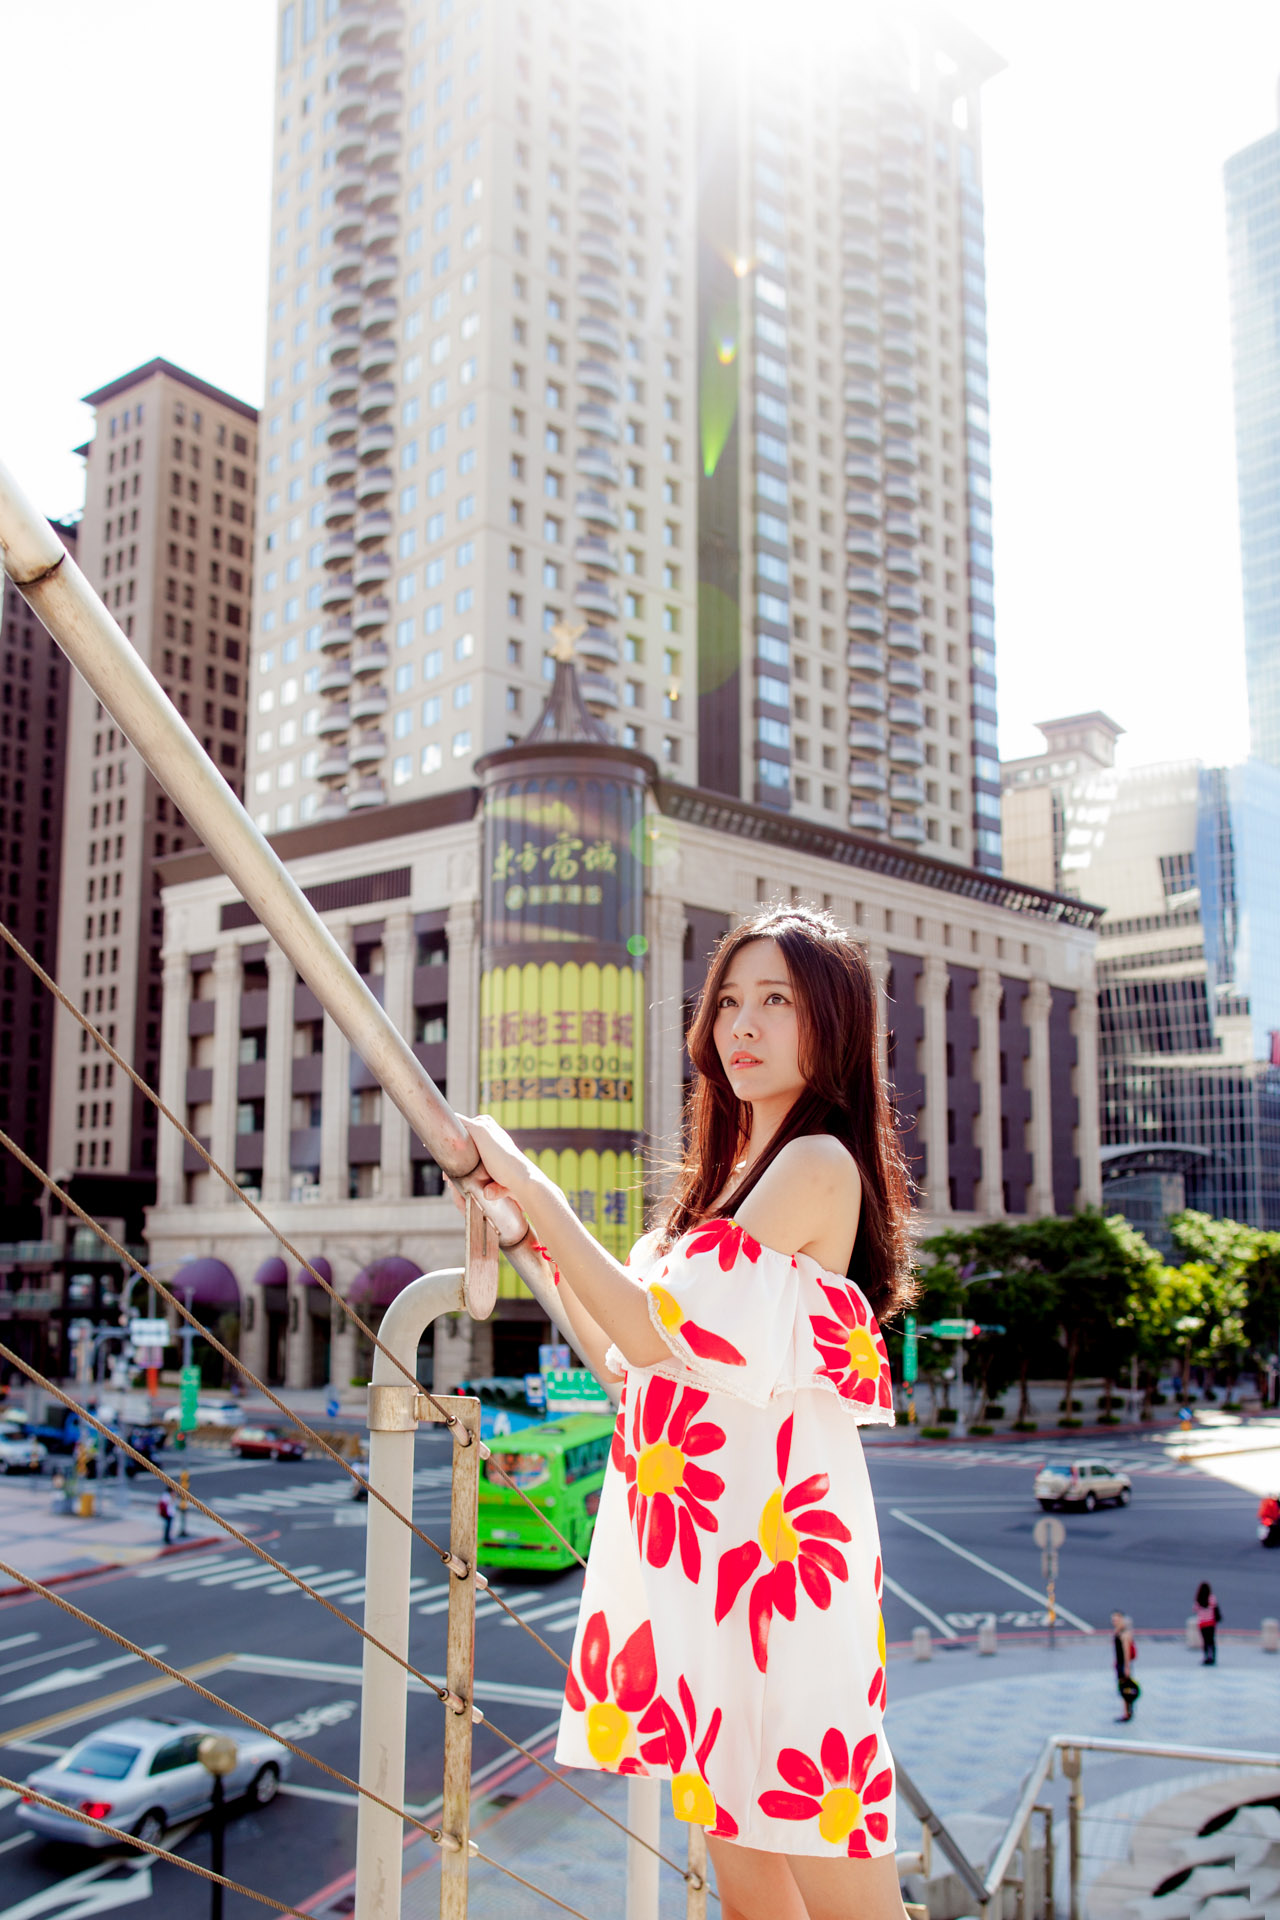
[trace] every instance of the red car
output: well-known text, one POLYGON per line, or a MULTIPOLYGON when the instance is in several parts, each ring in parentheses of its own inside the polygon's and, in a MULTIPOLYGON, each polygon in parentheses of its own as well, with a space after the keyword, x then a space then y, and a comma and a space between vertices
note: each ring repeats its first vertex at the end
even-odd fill
POLYGON ((305 1443, 296 1434, 282 1428, 265 1425, 243 1425, 232 1434, 231 1446, 243 1458, 269 1458, 273 1460, 299 1460, 305 1457, 305 1443))

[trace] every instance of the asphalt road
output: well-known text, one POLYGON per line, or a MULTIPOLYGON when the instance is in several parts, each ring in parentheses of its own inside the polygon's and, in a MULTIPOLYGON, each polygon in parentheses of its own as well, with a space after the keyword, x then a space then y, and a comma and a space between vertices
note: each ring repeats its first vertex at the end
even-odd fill
MULTIPOLYGON (((350 1630, 230 1542, 73 1583, 63 1590, 76 1604, 180 1668, 199 1666, 203 1683, 350 1776, 357 1770, 360 1641, 350 1630)), ((891 1643, 926 1623, 940 1645, 961 1645, 981 1620, 994 1617, 1002 1634, 1043 1629, 1045 1609, 1031 1485, 1036 1455, 1031 1449, 976 1445, 916 1451, 898 1440, 868 1446, 886 1564, 885 1617, 891 1643)), ((1090 1449, 1135 1470, 1130 1507, 1068 1516, 1057 1591, 1061 1632, 1097 1631, 1100 1664, 1111 1658, 1105 1628, 1113 1605, 1126 1609, 1140 1628, 1181 1627, 1199 1579, 1212 1579, 1228 1626, 1256 1626, 1264 1614, 1280 1614, 1280 1553, 1262 1553, 1254 1538, 1255 1497, 1120 1441, 1090 1449)), ((0 1602, 0 1772, 20 1779, 93 1729, 127 1712, 202 1716, 202 1704, 176 1685, 121 1699, 158 1676, 38 1599, 0 1602)), ((192 1488, 359 1620, 363 1598, 364 1508, 350 1500, 347 1481, 327 1465, 244 1463, 209 1456, 193 1461, 192 1488)), ((209 1888, 175 1865, 48 1845, 29 1834, 0 1793, 0 1920, 78 1920, 127 1908, 146 1920, 185 1920, 209 1912, 209 1888)), ((259 1812, 236 1808, 227 1839, 227 1872, 263 1892, 303 1907, 349 1872, 354 1858, 355 1797, 299 1760, 279 1800, 259 1812)), ((560 1673, 553 1660, 490 1605, 478 1613, 477 1698, 490 1717, 511 1736, 545 1751, 556 1720, 560 1673)), ((504 1578, 501 1590, 567 1655, 582 1581, 574 1574, 504 1578)), ((411 1659, 429 1674, 443 1668, 445 1580, 437 1561, 415 1542, 411 1659)), ((410 1694, 407 1801, 429 1809, 440 1784, 442 1715, 435 1699, 420 1692, 410 1694)), ((419 1436, 415 1514, 428 1532, 447 1532, 448 1440, 429 1429, 419 1436)), ((499 1790, 509 1751, 486 1728, 475 1729, 475 1766, 499 1790)), ((210 1838, 201 1824, 169 1836, 177 1853, 207 1866, 210 1838)), ((239 1896, 227 1896, 227 1920, 267 1910, 239 1896)))

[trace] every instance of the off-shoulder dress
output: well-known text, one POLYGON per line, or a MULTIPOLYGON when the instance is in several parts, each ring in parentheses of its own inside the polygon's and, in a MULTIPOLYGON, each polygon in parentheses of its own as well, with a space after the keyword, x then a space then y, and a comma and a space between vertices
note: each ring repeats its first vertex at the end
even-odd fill
POLYGON ((657 1232, 638 1240, 628 1261, 671 1357, 650 1368, 631 1368, 614 1348, 609 1363, 626 1379, 590 1555, 560 1725, 556 1758, 571 1766, 670 1778, 675 1816, 743 1845, 783 1854, 870 1857, 894 1851, 894 1768, 883 1731, 885 1656, 879 1535, 858 1425, 894 1422, 889 1358, 876 1319, 859 1288, 802 1254, 786 1256, 760 1244, 731 1219, 713 1217, 659 1256, 657 1232))

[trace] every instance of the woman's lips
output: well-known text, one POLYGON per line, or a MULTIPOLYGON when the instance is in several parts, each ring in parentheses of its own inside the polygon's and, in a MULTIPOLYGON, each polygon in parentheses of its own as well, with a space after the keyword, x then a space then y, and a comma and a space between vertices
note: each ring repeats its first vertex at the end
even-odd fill
POLYGON ((730 1066, 734 1068, 743 1068, 763 1064, 757 1056, 735 1054, 731 1057, 730 1066))

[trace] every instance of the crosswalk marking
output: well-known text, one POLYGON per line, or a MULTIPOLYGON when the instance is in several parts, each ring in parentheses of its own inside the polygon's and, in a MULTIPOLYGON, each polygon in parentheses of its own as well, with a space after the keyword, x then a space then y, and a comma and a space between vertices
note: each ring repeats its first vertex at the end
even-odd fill
POLYGON ((970 1445, 954 1443, 925 1446, 912 1442, 868 1442, 865 1449, 869 1466, 879 1461, 896 1464, 907 1461, 957 1470, 977 1466, 1000 1465, 1031 1475, 1048 1452, 1058 1456, 1070 1454, 1097 1460, 1126 1473, 1165 1477, 1199 1477, 1195 1468, 1153 1450, 1117 1450, 1107 1445, 1073 1440, 1070 1434, 1058 1435, 1049 1430, 1037 1444, 1024 1447, 970 1445))

